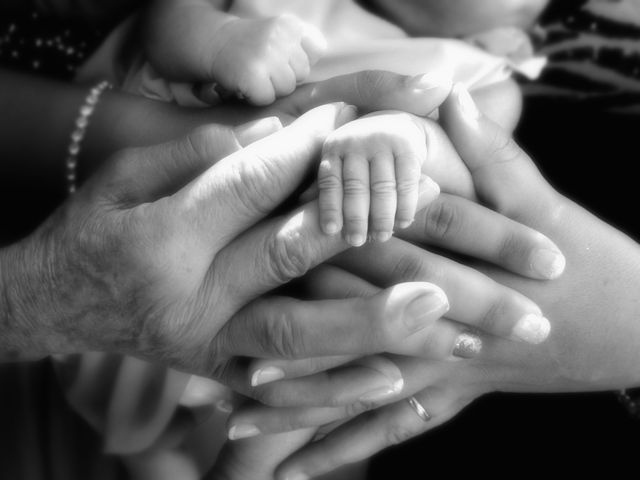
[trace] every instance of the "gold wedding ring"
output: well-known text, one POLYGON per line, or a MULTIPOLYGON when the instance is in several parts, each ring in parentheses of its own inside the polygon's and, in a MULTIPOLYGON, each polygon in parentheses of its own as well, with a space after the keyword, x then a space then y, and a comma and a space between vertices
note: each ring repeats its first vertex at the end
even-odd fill
POLYGON ((411 396, 406 400, 418 416, 425 422, 429 422, 432 418, 430 414, 426 410, 420 402, 413 396, 411 396))

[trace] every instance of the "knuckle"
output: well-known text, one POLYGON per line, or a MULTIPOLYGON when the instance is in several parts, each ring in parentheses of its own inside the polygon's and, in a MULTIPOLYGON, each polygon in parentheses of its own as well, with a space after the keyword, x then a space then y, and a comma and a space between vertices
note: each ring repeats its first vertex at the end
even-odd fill
POLYGON ((278 386, 267 385, 259 387, 253 389, 251 395, 254 399, 263 404, 270 407, 283 407, 287 406, 287 402, 285 400, 285 396, 286 396, 278 386))
POLYGON ((427 334, 423 344, 424 346, 424 351, 426 351, 430 359, 437 360, 443 360, 449 358, 451 351, 451 345, 448 345, 443 337, 438 332, 436 328, 431 328, 427 334))
POLYGON ((389 82, 391 76, 385 72, 373 70, 359 72, 355 77, 355 90, 356 98, 360 103, 361 106, 367 106, 372 109, 379 104, 379 96, 391 91, 400 86, 395 82, 389 82))
POLYGON ((345 178, 343 184, 344 196, 360 196, 365 195, 369 192, 368 184, 361 178, 353 177, 355 178, 345 178))
POLYGON ((396 420, 390 423, 385 430, 385 437, 387 445, 397 445, 403 443, 408 440, 414 437, 416 433, 413 428, 407 426, 396 420))
POLYGON ((371 182, 371 194, 381 197, 390 197, 396 195, 396 189, 397 185, 394 180, 378 180, 371 182))
POLYGON ((400 258, 392 270, 392 278, 397 279, 401 282, 422 281, 431 281, 436 284, 439 282, 435 281, 440 275, 435 266, 422 258, 410 255, 407 255, 400 258))
POLYGON ((409 195, 415 191, 417 187, 417 185, 414 181, 410 180, 398 180, 396 183, 396 188, 397 194, 405 196, 409 195))
POLYGON ((507 135, 506 136, 502 130, 497 129, 496 128, 488 142, 486 147, 485 158, 492 158, 498 161, 494 163, 509 163, 520 159, 522 155, 522 151, 513 138, 507 135))
POLYGON ((282 231, 271 235, 266 247, 266 262, 269 275, 279 285, 304 275, 312 266, 311 262, 312 256, 307 242, 300 241, 299 236, 292 232, 282 231))
POLYGON ((459 213, 457 208, 454 204, 441 201, 437 201, 430 204, 427 208, 426 214, 425 233, 426 238, 430 238, 438 240, 443 240, 456 234, 459 229, 458 225, 459 213))
POLYGON ((329 191, 333 192, 342 190, 342 182, 340 178, 337 174, 333 172, 328 171, 326 172, 321 172, 318 178, 318 188, 323 191, 329 191))
POLYGON ((505 234, 501 240, 497 250, 497 261, 501 264, 509 264, 514 263, 514 260, 526 258, 525 254, 528 247, 523 243, 522 238, 513 232, 510 232, 505 234))
POLYGON ((500 322, 500 318, 503 314, 506 306, 509 301, 505 295, 501 295, 493 301, 487 309, 487 310, 482 313, 477 325, 480 330, 489 333, 497 333, 497 327, 500 322))
POLYGON ((266 351, 271 351, 279 358, 284 358, 289 359, 300 358, 306 350, 305 345, 305 339, 293 312, 287 309, 278 312, 272 315, 266 323, 265 336, 265 341, 269 344, 266 351))

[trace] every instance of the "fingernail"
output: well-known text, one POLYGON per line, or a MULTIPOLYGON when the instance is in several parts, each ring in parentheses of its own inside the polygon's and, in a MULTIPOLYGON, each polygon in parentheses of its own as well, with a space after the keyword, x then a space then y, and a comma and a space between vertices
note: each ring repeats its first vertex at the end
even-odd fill
POLYGON ((518 339, 531 344, 538 344, 543 342, 548 336, 550 332, 550 322, 543 316, 536 314, 528 314, 521 318, 517 323, 513 330, 512 334, 514 338, 518 339))
POLYGON ((398 391, 393 387, 384 387, 376 389, 366 393, 359 397, 359 401, 363 403, 379 403, 398 394, 398 391))
POLYGON ((452 355, 457 358, 468 359, 474 358, 479 355, 482 348, 482 339, 476 335, 467 332, 459 335, 456 339, 453 350, 452 355))
POLYGON ((440 194, 441 190, 438 184, 429 177, 425 175, 426 176, 422 176, 419 185, 419 196, 417 208, 418 211, 424 208, 431 202, 437 198, 440 194))
POLYGON ((265 137, 282 129, 283 125, 278 117, 272 116, 247 123, 237 127, 234 130, 235 135, 238 142, 243 147, 265 137))
POLYGON ((432 90, 436 88, 451 88, 452 80, 452 76, 450 72, 443 70, 437 70, 424 74, 415 76, 409 79, 407 85, 415 91, 425 91, 432 90))
POLYGON ((262 385, 276 381, 281 379, 285 377, 285 373, 282 369, 275 367, 265 367, 254 372, 251 378, 251 385, 254 387, 262 385))
POLYGON ((353 105, 345 104, 342 109, 338 113, 336 119, 336 126, 338 127, 356 119, 358 114, 357 108, 353 105))
POLYGON ((352 235, 347 235, 345 239, 346 239, 347 243, 355 247, 359 247, 365 244, 365 236, 360 234, 354 234, 352 235))
POLYGON ((476 119, 480 118, 480 113, 473 99, 470 94, 464 86, 460 83, 455 85, 453 90, 459 105, 463 114, 467 117, 472 119, 476 119))
POLYGON ((538 249, 532 254, 531 261, 531 268, 543 277, 549 279, 554 279, 560 276, 563 272, 566 266, 566 260, 562 253, 548 249, 538 249))
POLYGON ((222 399, 218 401, 217 401, 215 405, 216 409, 219 411, 223 413, 227 413, 228 414, 233 412, 233 404, 229 401, 226 399, 222 399))
POLYGON ((404 380, 401 378, 395 382, 392 387, 396 394, 401 393, 404 387, 404 380))
POLYGON ((334 235, 338 233, 339 232, 339 228, 337 223, 335 222, 329 221, 331 222, 326 223, 324 227, 324 232, 329 235, 334 235))
POLYGON ((231 427, 228 432, 228 438, 231 440, 237 440, 247 438, 254 437, 260 434, 260 430, 256 426, 252 425, 244 424, 239 424, 231 427))
POLYGON ((391 238, 392 234, 391 232, 378 232, 374 234, 373 233, 373 238, 378 242, 382 243, 386 242, 391 238))
POLYGON ((406 308, 404 314, 404 319, 405 323, 411 332, 416 332, 426 327, 436 319, 435 317, 441 316, 449 310, 449 303, 447 298, 443 291, 435 290, 428 293, 424 294, 410 302, 406 308))
POLYGON ((413 224, 413 221, 401 221, 397 222, 397 227, 400 229, 405 229, 409 227, 413 224))

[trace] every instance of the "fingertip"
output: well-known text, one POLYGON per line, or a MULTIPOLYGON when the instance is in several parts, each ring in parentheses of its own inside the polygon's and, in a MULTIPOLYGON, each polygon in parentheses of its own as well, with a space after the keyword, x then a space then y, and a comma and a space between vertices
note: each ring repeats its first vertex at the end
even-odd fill
POLYGON ((539 275, 542 279, 553 280, 558 278, 563 274, 566 267, 566 257, 545 236, 540 235, 552 245, 535 249, 531 254, 529 265, 534 274, 539 275))
POLYGON ((309 64, 312 66, 324 55, 328 48, 328 43, 324 35, 318 29, 311 25, 307 25, 303 36, 301 40, 301 45, 309 60, 309 64))
POLYGON ((419 188, 419 193, 417 206, 416 210, 419 211, 425 208, 430 204, 440 195, 441 191, 440 186, 432 179, 430 177, 423 174, 420 179, 419 188))
POLYGON ((278 117, 272 116, 249 122, 234 128, 234 133, 239 144, 244 147, 256 141, 266 137, 282 129, 283 125, 278 117))

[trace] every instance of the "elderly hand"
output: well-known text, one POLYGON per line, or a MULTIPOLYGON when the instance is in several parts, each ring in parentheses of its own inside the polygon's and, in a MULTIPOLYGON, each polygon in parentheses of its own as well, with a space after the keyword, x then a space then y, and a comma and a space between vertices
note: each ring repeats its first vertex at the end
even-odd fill
MULTIPOLYGON (((553 190, 525 154, 501 129, 478 113, 465 91, 458 88, 443 110, 444 124, 456 148, 471 171, 480 199, 508 216, 538 229, 554 239, 567 255, 567 269, 561 278, 547 283, 533 282, 494 268, 483 268, 492 277, 529 295, 540 303, 552 321, 552 332, 547 342, 536 347, 508 342, 492 337, 484 337, 482 354, 470 361, 454 363, 428 361, 393 356, 406 381, 403 395, 413 395, 432 418, 425 422, 406 401, 397 402, 357 417, 295 454, 279 468, 278 478, 306 478, 367 457, 387 446, 403 441, 446 422, 474 399, 490 391, 549 392, 600 390, 640 385, 639 361, 640 324, 636 321, 638 315, 637 292, 640 287, 640 252, 636 243, 553 190)), ((425 253, 418 248, 398 245, 372 268, 364 262, 359 262, 356 272, 380 285, 401 281, 424 280, 430 278, 429 270, 421 267, 402 273, 389 273, 391 266, 401 262, 425 266, 425 253)), ((377 288, 362 283, 349 294, 372 294, 377 288)), ((331 421, 349 416, 334 409, 334 416, 323 414, 331 421)), ((275 425, 273 414, 263 411, 258 415, 275 425)), ((450 225, 457 223, 452 215, 450 225)))
MULTIPOLYGON (((265 220, 297 187, 315 163, 325 136, 339 124, 352 118, 353 109, 330 104, 308 113, 290 126, 238 151, 238 147, 251 141, 245 127, 229 138, 228 130, 210 126, 183 139, 156 147, 133 149, 121 153, 75 195, 33 235, 3 253, 2 281, 8 326, 3 332, 3 348, 36 354, 66 353, 96 350, 134 355, 194 373, 225 380, 241 356, 283 358, 346 354, 365 328, 379 332, 362 345, 365 350, 373 352, 391 350, 446 311, 447 299, 437 287, 421 283, 397 287, 373 298, 357 301, 304 302, 284 297, 259 297, 348 247, 341 239, 320 234, 316 205, 310 204, 284 216, 265 220), (429 307, 420 310, 406 308, 416 299, 429 307), (236 150, 212 166, 216 159, 236 150)), ((396 373, 363 366, 367 380, 334 402, 350 403, 372 391, 397 391, 400 379, 396 373)), ((325 397, 307 391, 310 401, 323 403, 333 390, 319 386, 325 397)), ((259 137, 275 129, 261 123, 257 126, 259 137)), ((240 390, 249 388, 246 374, 242 376, 240 390)))

